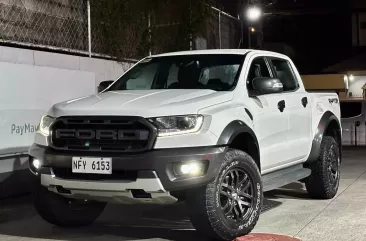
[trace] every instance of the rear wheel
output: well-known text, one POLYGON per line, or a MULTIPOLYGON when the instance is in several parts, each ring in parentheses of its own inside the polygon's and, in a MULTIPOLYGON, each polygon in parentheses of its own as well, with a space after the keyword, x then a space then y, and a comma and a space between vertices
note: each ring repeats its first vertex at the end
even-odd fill
POLYGON ((66 198, 55 193, 49 191, 43 186, 39 185, 34 192, 34 206, 36 210, 43 219, 50 223, 58 226, 67 227, 77 227, 89 225, 95 221, 103 211, 105 207, 106 203, 95 202, 91 202, 83 200, 72 199, 66 198))
POLYGON ((311 175, 305 180, 306 187, 309 194, 312 198, 321 199, 329 199, 333 198, 336 194, 338 190, 340 178, 340 154, 339 147, 337 143, 333 137, 328 136, 324 136, 322 140, 320 154, 317 161, 310 164, 310 167, 312 171, 311 175))
POLYGON ((215 240, 232 240, 237 237, 248 234, 254 227, 259 217, 263 196, 261 178, 257 165, 249 155, 239 150, 230 149, 227 153, 224 160, 218 175, 215 180, 206 186, 189 191, 187 197, 187 203, 190 214, 191 220, 195 228, 204 235, 215 240))

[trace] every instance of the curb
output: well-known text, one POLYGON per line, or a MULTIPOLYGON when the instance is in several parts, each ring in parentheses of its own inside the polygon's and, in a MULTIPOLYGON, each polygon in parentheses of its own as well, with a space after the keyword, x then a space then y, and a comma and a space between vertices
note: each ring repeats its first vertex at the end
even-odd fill
POLYGON ((289 236, 274 234, 256 233, 252 233, 245 236, 239 237, 233 240, 234 241, 301 241, 301 240, 289 236))

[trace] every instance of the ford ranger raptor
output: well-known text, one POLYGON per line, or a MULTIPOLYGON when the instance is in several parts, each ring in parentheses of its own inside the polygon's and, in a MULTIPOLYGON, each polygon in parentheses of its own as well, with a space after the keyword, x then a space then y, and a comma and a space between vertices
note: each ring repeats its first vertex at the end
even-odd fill
POLYGON ((236 237, 248 234, 255 226, 260 215, 264 192, 298 181, 304 182, 309 196, 316 199, 331 199, 336 195, 340 181, 341 147, 341 133, 339 100, 336 93, 309 93, 305 89, 298 71, 290 58, 282 54, 265 51, 264 50, 210 50, 177 52, 146 57, 137 63, 105 89, 97 94, 55 104, 41 120, 36 133, 34 142, 29 151, 29 167, 35 178, 34 205, 40 216, 51 224, 67 227, 76 227, 90 224, 98 218, 107 203, 134 204, 170 204, 181 200, 185 201, 190 219, 197 231, 214 240, 231 240, 236 237))

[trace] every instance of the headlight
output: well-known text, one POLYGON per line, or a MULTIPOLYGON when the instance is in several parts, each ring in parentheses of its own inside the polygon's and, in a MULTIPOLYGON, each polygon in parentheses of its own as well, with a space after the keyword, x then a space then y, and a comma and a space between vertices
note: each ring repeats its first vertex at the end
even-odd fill
POLYGON ((55 118, 50 116, 45 115, 47 116, 42 116, 40 123, 38 126, 38 132, 45 136, 49 136, 50 134, 50 129, 49 129, 52 123, 54 122, 55 118))
POLYGON ((164 117, 150 118, 149 121, 153 123, 158 129, 158 136, 161 137, 174 135, 194 133, 199 131, 201 128, 203 123, 203 119, 204 119, 202 115, 188 115, 186 116, 172 116, 164 117))

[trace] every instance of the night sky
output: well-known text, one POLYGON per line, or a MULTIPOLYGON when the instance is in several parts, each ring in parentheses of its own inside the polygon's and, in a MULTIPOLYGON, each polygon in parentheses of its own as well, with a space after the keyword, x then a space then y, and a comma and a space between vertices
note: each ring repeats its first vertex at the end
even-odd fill
MULTIPOLYGON (((350 1, 344 0, 278 0, 272 5, 265 8, 265 12, 276 13, 273 15, 268 16, 263 19, 264 42, 280 42, 285 43, 294 48, 295 54, 293 59, 302 74, 318 73, 323 69, 329 66, 345 59, 362 50, 358 50, 352 49, 351 14, 351 6, 350 1)), ((225 6, 226 10, 233 14, 240 11, 240 1, 244 5, 246 1, 225 0, 220 2, 225 6)))

